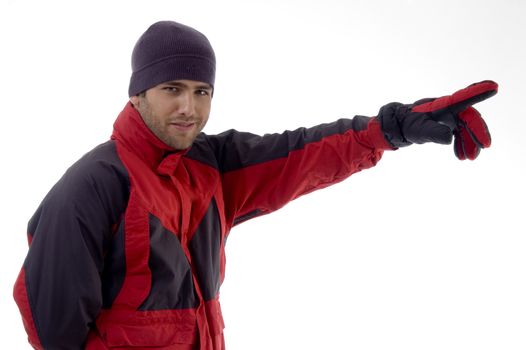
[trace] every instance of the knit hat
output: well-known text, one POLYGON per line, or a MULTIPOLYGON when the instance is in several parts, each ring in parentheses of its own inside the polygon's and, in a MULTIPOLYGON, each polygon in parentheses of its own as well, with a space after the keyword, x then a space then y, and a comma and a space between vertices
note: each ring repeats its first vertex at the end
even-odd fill
POLYGON ((132 55, 132 73, 129 88, 129 97, 133 96, 164 82, 183 79, 193 80, 207 83, 213 86, 215 78, 215 54, 207 38, 197 30, 179 23, 171 21, 160 21, 152 25, 144 32, 135 45, 132 55))

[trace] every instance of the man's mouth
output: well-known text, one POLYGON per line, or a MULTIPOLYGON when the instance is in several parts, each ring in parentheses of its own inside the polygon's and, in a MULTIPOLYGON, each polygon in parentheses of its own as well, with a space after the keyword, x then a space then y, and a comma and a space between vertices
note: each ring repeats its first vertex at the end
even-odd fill
POLYGON ((179 131, 187 132, 193 129, 195 125, 195 123, 181 122, 174 122, 169 124, 179 131))

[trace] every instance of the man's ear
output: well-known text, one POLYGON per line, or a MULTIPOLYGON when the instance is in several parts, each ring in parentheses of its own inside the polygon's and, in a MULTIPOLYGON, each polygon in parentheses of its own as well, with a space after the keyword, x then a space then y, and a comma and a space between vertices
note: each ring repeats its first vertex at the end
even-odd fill
POLYGON ((139 96, 135 95, 130 97, 130 101, 132 104, 136 109, 139 108, 140 103, 140 99, 139 96))

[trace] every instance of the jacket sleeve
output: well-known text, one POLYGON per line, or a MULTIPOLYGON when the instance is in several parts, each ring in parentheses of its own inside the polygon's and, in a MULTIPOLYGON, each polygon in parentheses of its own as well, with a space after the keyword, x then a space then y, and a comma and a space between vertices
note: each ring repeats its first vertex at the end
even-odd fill
POLYGON ((99 160, 90 160, 85 157, 70 168, 44 199, 28 224, 29 251, 14 287, 14 298, 20 310, 29 341, 35 349, 83 349, 91 325, 101 308, 101 275, 103 267, 103 253, 119 214, 125 202, 126 185, 112 164, 99 160))
POLYGON ((377 119, 363 116, 356 116, 351 119, 341 119, 333 123, 320 125, 310 128, 303 128, 278 134, 269 134, 262 136, 232 130, 210 138, 210 142, 215 150, 222 177, 227 224, 234 225, 254 217, 277 210, 290 201, 302 195, 338 182, 359 171, 373 166, 380 160, 384 150, 393 149, 385 139, 377 119))

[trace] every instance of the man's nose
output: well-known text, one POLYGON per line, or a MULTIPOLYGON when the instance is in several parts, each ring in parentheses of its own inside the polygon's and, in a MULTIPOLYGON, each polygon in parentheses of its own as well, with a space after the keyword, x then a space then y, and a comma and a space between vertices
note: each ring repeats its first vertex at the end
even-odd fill
POLYGON ((193 94, 189 92, 184 92, 186 93, 181 94, 179 101, 178 110, 179 115, 191 116, 194 114, 195 106, 195 98, 193 94))

